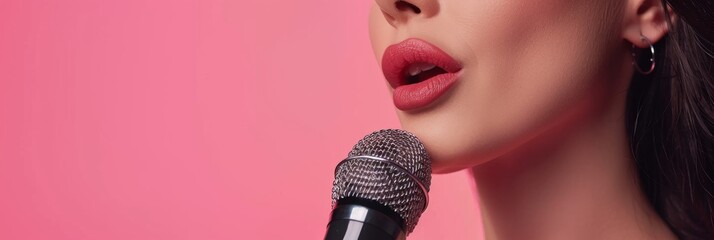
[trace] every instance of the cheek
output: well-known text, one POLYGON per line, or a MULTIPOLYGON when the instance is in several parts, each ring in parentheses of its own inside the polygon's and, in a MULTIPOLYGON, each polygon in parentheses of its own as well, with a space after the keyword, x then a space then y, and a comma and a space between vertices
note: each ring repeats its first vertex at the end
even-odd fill
POLYGON ((404 128, 415 133, 427 146, 434 161, 434 172, 448 172, 479 164, 513 150, 556 124, 561 123, 576 113, 592 111, 598 109, 592 103, 605 95, 603 76, 595 70, 607 64, 606 51, 616 46, 617 38, 606 39, 613 34, 605 32, 597 14, 581 14, 586 11, 595 12, 601 11, 583 4, 563 4, 559 1, 468 1, 471 5, 464 9, 478 9, 477 12, 452 9, 452 15, 445 6, 444 13, 452 17, 451 21, 458 24, 458 40, 449 43, 465 50, 459 57, 465 61, 464 73, 457 86, 445 102, 436 108, 417 114, 399 112, 399 116, 404 128))
MULTIPOLYGON (((609 64, 609 57, 618 45, 618 40, 615 34, 609 33, 615 25, 600 21, 603 16, 592 12, 605 12, 605 10, 586 3, 574 4, 578 1, 569 1, 572 5, 561 4, 561 9, 537 9, 538 7, 556 5, 555 3, 529 6, 523 6, 531 10, 521 10, 519 16, 500 23, 514 26, 491 29, 493 38, 477 42, 484 50, 482 62, 480 53, 475 53, 477 59, 473 74, 475 81, 465 81, 464 87, 466 91, 480 93, 464 101, 474 103, 483 110, 478 116, 494 116, 483 120, 486 129, 496 129, 511 138, 527 138, 551 124, 586 106, 590 106, 590 102, 606 93, 602 88, 612 77, 603 74, 599 71, 609 64)), ((567 2, 565 1, 542 1, 546 2, 567 2)), ((480 39, 476 35, 472 39, 480 39)))

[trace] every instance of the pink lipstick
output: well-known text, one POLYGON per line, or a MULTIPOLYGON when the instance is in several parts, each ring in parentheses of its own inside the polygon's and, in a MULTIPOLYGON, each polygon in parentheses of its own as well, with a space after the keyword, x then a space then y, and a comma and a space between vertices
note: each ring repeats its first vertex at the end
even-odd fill
POLYGON ((405 111, 414 110, 425 107, 434 102, 451 88, 451 87, 457 80, 461 66, 457 61, 437 47, 425 41, 415 38, 411 38, 390 46, 385 50, 382 61, 382 69, 386 79, 394 90, 393 95, 393 100, 396 107, 401 110, 405 111))

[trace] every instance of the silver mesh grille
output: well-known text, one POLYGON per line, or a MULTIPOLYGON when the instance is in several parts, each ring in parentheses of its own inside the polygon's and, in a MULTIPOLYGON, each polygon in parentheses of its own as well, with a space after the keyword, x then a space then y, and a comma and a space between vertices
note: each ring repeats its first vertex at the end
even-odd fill
POLYGON ((346 197, 357 197, 374 200, 392 209, 404 219, 406 234, 411 233, 416 225, 421 214, 425 210, 428 200, 428 194, 431 178, 431 164, 430 159, 424 147, 414 135, 402 130, 388 129, 378 131, 366 136, 356 144, 348 156, 348 160, 341 162, 336 169, 332 193, 332 201, 333 207, 339 199, 346 197), (412 176, 419 180, 427 192, 423 192, 421 186, 412 179, 404 170, 408 171, 412 176), (381 161, 373 158, 387 159, 389 162, 381 161))

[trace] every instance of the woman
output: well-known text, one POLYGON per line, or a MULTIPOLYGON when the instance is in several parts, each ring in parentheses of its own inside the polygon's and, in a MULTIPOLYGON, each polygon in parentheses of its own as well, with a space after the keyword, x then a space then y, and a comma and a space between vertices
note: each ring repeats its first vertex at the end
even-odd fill
POLYGON ((490 0, 377 0, 370 15, 370 35, 374 51, 392 91, 399 118, 404 129, 413 133, 423 141, 432 157, 434 171, 440 174, 469 168, 478 187, 486 239, 714 239, 714 107, 713 6, 709 1, 659 0, 538 0, 516 1, 490 0))

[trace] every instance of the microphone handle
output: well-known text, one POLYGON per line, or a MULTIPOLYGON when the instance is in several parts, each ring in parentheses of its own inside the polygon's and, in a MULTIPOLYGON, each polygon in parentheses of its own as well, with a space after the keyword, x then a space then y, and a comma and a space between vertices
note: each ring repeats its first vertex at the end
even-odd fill
POLYGON ((331 216, 327 229, 325 240, 396 240, 394 239, 404 240, 406 236, 401 226, 401 222, 392 217, 373 207, 368 201, 364 201, 365 204, 360 204, 361 201, 352 199, 347 203, 343 203, 339 201, 333 210, 331 216))

